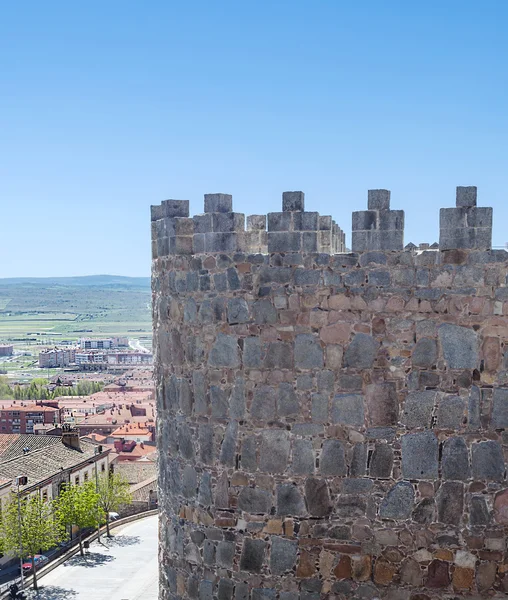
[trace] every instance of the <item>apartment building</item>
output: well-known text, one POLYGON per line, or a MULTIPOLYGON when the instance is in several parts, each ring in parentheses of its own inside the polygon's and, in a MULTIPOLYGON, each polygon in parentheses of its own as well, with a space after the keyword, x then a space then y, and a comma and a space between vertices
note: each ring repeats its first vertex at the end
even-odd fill
POLYGON ((59 368, 68 366, 70 364, 75 362, 75 356, 76 352, 75 348, 67 348, 63 349, 57 348, 46 350, 39 352, 39 368, 59 368))
POLYGON ((35 425, 56 425, 61 423, 61 409, 33 404, 24 405, 18 404, 7 406, 3 405, 0 409, 0 434, 35 434, 35 425))

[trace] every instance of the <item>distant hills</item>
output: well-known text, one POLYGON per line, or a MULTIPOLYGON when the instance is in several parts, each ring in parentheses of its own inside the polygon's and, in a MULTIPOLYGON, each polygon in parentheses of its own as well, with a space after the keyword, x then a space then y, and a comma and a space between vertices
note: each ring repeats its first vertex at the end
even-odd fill
POLYGON ((121 286, 128 287, 145 288, 150 287, 150 277, 133 277, 109 275, 92 275, 88 276, 64 277, 50 277, 44 278, 34 277, 12 278, 0 278, 0 286, 13 285, 24 285, 35 286, 39 285, 46 286, 83 286, 116 287, 121 286))

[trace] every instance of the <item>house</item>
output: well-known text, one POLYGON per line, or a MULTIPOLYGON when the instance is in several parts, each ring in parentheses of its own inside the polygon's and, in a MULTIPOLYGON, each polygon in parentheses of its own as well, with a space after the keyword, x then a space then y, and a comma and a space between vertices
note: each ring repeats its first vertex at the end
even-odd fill
POLYGON ((153 424, 147 423, 126 423, 126 424, 116 429, 112 432, 110 437, 118 440, 119 439, 126 441, 131 441, 139 443, 142 442, 154 442, 154 429, 153 424))

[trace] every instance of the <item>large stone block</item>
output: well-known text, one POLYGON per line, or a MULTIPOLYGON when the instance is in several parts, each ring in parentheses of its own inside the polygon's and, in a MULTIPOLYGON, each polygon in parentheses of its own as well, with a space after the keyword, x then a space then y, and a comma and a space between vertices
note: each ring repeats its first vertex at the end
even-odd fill
POLYGON ((479 345, 477 333, 471 329, 448 323, 439 326, 438 331, 439 338, 444 357, 450 369, 474 369, 479 367, 479 345))
POLYGON ((232 195, 220 193, 213 194, 204 194, 204 209, 205 213, 228 213, 232 212, 232 195))
POLYGON ((295 191, 293 192, 283 192, 282 205, 283 211, 304 211, 304 193, 300 191, 295 191))
POLYGON ((333 423, 355 426, 362 426, 365 420, 364 407, 364 397, 360 394, 336 394, 332 400, 331 419, 333 423))
POLYGON ((262 569, 265 557, 266 543, 262 540, 249 538, 245 538, 244 540, 240 562, 240 570, 255 573, 259 573, 262 569))
POLYGON ((296 336, 294 353, 295 367, 299 369, 306 369, 323 368, 324 364, 323 351, 318 337, 312 334, 300 334, 296 336))
POLYGON ((437 414, 437 427, 445 429, 460 429, 465 420, 466 402, 460 396, 445 396, 440 399, 437 414))
POLYGON ((437 495, 437 500, 438 518, 440 522, 451 525, 460 525, 462 518, 463 510, 464 488, 462 483, 449 481, 442 483, 437 495))
POLYGON ((472 207, 476 206, 477 202, 477 186, 457 186, 456 191, 456 207, 472 207))
POLYGON ((472 463, 473 477, 478 480, 502 481, 504 477, 505 466, 501 444, 495 441, 486 441, 472 444, 472 463))
POLYGON ((270 568, 272 575, 279 576, 292 571, 296 564, 298 545, 297 541, 294 541, 276 536, 271 536, 270 563, 270 568))
POLYGON ((398 420, 399 409, 398 398, 395 384, 391 382, 376 384, 371 384, 365 387, 365 397, 367 409, 367 424, 371 427, 388 426, 397 424, 398 420))
POLYGON ((304 516, 306 513, 305 502, 297 486, 291 482, 277 485, 276 496, 276 513, 280 516, 304 516))
POLYGON ((377 443, 372 454, 369 467, 369 474, 371 477, 388 479, 392 476, 393 459, 394 459, 392 446, 384 443, 377 443))
POLYGON ((265 514, 269 513, 272 505, 272 497, 267 491, 256 488, 243 487, 238 497, 238 508, 243 511, 253 514, 265 514))
POLYGON ((443 445, 442 458, 442 470, 443 478, 455 480, 466 480, 470 478, 471 471, 469 461, 469 455, 467 446, 463 438, 459 437, 447 438, 443 445))
POLYGON ((260 470, 267 473, 283 473, 287 468, 290 450, 290 444, 287 430, 265 430, 262 434, 260 457, 260 470))
POLYGON ((378 350, 379 344, 371 335, 363 333, 357 333, 348 347, 344 355, 344 363, 346 367, 361 369, 368 369, 372 367, 378 350))
POLYGON ((409 392, 404 403, 404 408, 401 420, 404 425, 409 428, 418 428, 423 427, 428 428, 431 424, 433 410, 437 399, 437 393, 430 390, 428 391, 421 391, 409 392))
POLYGON ((373 210, 388 211, 390 208, 390 201, 391 191, 384 189, 375 189, 373 190, 368 190, 368 209, 373 210))
POLYGON ((325 517, 331 512, 332 506, 328 486, 325 479, 313 478, 308 478, 305 483, 305 497, 308 511, 312 517, 325 517))
POLYGON ((508 428, 508 388, 496 388, 493 392, 493 406, 491 420, 492 426, 497 429, 504 428, 508 428))
POLYGON ((407 482, 399 482, 391 489, 381 503, 379 515, 383 519, 392 519, 396 520, 401 519, 407 519, 411 514, 414 504, 414 490, 412 485, 407 482))
POLYGON ((322 447, 320 459, 320 473, 324 475, 345 476, 347 473, 347 467, 345 457, 345 452, 343 444, 338 440, 325 440, 322 447))
POLYGON ((438 476, 438 442, 434 433, 430 431, 425 432, 402 435, 402 471, 404 479, 436 479, 438 476))

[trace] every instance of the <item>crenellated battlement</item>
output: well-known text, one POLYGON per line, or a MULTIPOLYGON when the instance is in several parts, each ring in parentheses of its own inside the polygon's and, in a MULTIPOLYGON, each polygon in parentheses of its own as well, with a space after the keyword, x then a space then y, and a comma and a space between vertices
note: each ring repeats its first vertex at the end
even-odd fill
MULTIPOLYGON (((316 211, 306 211, 304 193, 299 191, 282 193, 282 211, 269 213, 265 215, 246 215, 234 211, 232 196, 224 193, 204 194, 204 213, 190 216, 188 200, 167 200, 151 208, 152 232, 152 257, 156 258, 172 254, 189 255, 197 254, 238 252, 267 254, 278 252, 304 252, 334 254, 347 252, 345 232, 330 215, 321 215, 316 211)), ((477 207, 477 188, 458 186, 455 208, 441 208, 439 245, 435 244, 430 248, 444 250, 490 250, 492 245, 492 207, 477 207)), ((379 189, 368 191, 368 210, 352 212, 352 251, 358 253, 370 251, 400 251, 404 249, 404 211, 390 209, 390 190, 379 189)), ((405 250, 418 249, 414 244, 407 244, 405 250)))
POLYGON ((227 194, 204 194, 204 213, 189 217, 189 200, 166 200, 160 205, 152 207, 152 258, 174 254, 195 254, 221 252, 271 253, 276 252, 316 252, 334 254, 346 251, 344 232, 330 216, 324 216, 312 211, 304 211, 304 192, 284 192, 282 199, 282 211, 260 215, 249 215, 245 220, 245 214, 233 211, 232 196, 227 194))

